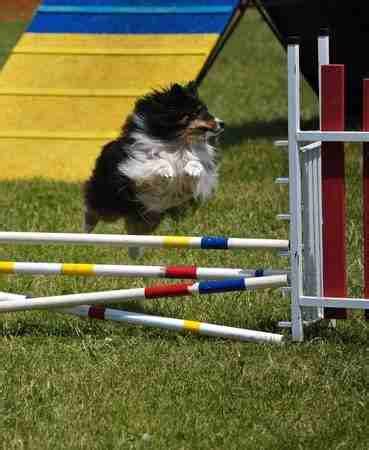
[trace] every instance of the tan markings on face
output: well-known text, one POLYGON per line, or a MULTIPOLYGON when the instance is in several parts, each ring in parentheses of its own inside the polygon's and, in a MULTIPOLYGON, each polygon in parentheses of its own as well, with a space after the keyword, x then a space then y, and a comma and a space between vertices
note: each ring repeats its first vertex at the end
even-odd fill
POLYGON ((190 129, 195 130, 200 130, 204 131, 204 129, 212 130, 216 129, 217 125, 215 120, 213 119, 207 121, 199 119, 194 119, 189 126, 190 129))

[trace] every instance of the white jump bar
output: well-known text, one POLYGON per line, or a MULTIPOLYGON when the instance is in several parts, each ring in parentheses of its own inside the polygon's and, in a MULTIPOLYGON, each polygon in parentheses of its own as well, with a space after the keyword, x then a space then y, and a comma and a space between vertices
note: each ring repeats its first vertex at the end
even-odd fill
POLYGON ((287 177, 279 177, 275 179, 275 183, 278 184, 289 184, 289 178, 287 177))
POLYGON ((273 142, 276 147, 288 147, 288 140, 277 140, 273 142))
MULTIPOLYGON (((186 330, 203 335, 246 341, 275 343, 282 344, 284 340, 284 335, 238 328, 195 321, 164 317, 144 314, 108 308, 100 308, 100 313, 98 317, 91 314, 92 305, 81 305, 76 307, 59 309, 54 311, 81 317, 92 317, 104 320, 109 320, 120 323, 132 325, 138 325, 176 331, 182 331, 186 330)), ((26 300, 25 296, 0 292, 0 302, 6 300, 26 300)))
POLYGON ((369 142, 369 132, 353 131, 321 131, 318 130, 314 131, 297 131, 296 136, 297 141, 302 142, 312 142, 316 141, 329 142, 369 142))
POLYGON ((327 297, 301 296, 299 299, 300 306, 326 307, 331 308, 336 308, 359 309, 369 309, 369 299, 359 298, 347 298, 327 297))
POLYGON ((300 146, 300 150, 304 152, 309 150, 313 150, 321 147, 321 141, 317 141, 315 142, 311 142, 311 143, 301 147, 300 146))
POLYGON ((278 239, 260 239, 217 237, 157 236, 153 236, 97 234, 71 233, 20 232, 0 232, 0 243, 23 244, 64 244, 83 245, 87 244, 98 245, 137 246, 157 248, 201 248, 205 250, 217 248, 218 249, 250 249, 267 249, 288 250, 290 241, 278 239))

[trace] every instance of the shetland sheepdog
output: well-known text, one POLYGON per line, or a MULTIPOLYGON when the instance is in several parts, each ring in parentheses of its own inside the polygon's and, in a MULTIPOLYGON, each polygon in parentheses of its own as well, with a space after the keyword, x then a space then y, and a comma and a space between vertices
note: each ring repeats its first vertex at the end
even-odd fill
MULTIPOLYGON (((105 145, 97 159, 92 174, 84 185, 85 215, 85 232, 91 232, 100 220, 110 222, 124 218, 128 234, 151 234, 158 226, 163 216, 176 209, 181 210, 194 201, 202 202, 210 198, 214 192, 217 184, 218 157, 215 145, 216 137, 224 131, 224 123, 209 113, 205 104, 199 97, 196 84, 192 82, 185 85, 174 84, 162 90, 155 90, 137 100, 133 112, 127 119, 123 126, 119 137, 105 145)), ((130 248, 130 255, 134 257, 140 255, 140 248, 130 248)))

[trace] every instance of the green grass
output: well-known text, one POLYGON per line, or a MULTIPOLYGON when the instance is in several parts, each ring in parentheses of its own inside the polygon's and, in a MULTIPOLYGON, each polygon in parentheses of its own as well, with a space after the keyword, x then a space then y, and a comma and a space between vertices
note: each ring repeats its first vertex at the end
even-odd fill
MULTIPOLYGON (((31 312, 0 316, 0 448, 5 449, 277 449, 367 449, 369 436, 367 414, 369 387, 369 326, 356 315, 335 330, 323 328, 310 331, 304 344, 288 344, 281 347, 224 341, 184 334, 81 320, 48 312, 31 312)), ((287 211, 288 200, 286 188, 274 185, 274 178, 288 174, 286 155, 272 146, 273 139, 285 138, 287 133, 286 62, 285 53, 255 11, 249 11, 201 88, 201 93, 214 113, 226 121, 219 191, 209 204, 178 221, 166 220, 157 234, 201 235, 206 234, 253 237, 288 238, 287 223, 275 221, 275 214, 287 211)), ((0 221, 2 230, 81 232, 82 203, 79 185, 35 180, 31 182, 4 182, 0 184, 0 221)), ((158 300, 145 305, 135 303, 134 308, 156 314, 277 332, 276 321, 289 318, 288 299, 281 298, 279 291, 264 291, 180 300, 158 300)), ((265 252, 212 252, 147 250, 143 264, 195 263, 202 266, 247 267, 286 267, 287 262, 265 252)), ((0 258, 4 260, 127 263, 126 249, 51 246, 47 247, 7 246, 0 246, 0 258)), ((145 280, 89 279, 3 276, 0 280, 0 289, 41 295, 142 286, 145 280)), ((360 294, 361 286, 359 148, 353 147, 348 160, 349 229, 347 238, 350 250, 350 293, 360 294)), ((316 123, 316 101, 305 84, 303 113, 304 123, 316 123)), ((124 232, 121 225, 100 225, 97 232, 124 232)))
POLYGON ((7 54, 13 47, 19 38, 24 29, 26 25, 24 22, 20 21, 4 22, 0 21, 0 68, 2 67, 6 59, 7 54))

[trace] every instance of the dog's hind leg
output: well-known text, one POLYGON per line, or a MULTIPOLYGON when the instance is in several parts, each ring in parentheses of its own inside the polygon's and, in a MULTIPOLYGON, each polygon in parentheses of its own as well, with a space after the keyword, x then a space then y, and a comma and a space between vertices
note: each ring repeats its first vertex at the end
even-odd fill
POLYGON ((97 214, 93 211, 87 208, 86 209, 84 215, 84 232, 86 233, 90 233, 93 231, 99 220, 99 218, 97 214))
MULTIPOLYGON (((152 233, 158 226, 160 224, 161 218, 160 214, 152 213, 150 214, 145 214, 144 216, 136 215, 130 215, 125 217, 126 229, 128 234, 133 235, 146 235, 152 233)), ((142 257, 144 252, 144 247, 129 247, 128 250, 129 255, 132 259, 136 259, 142 257)))

